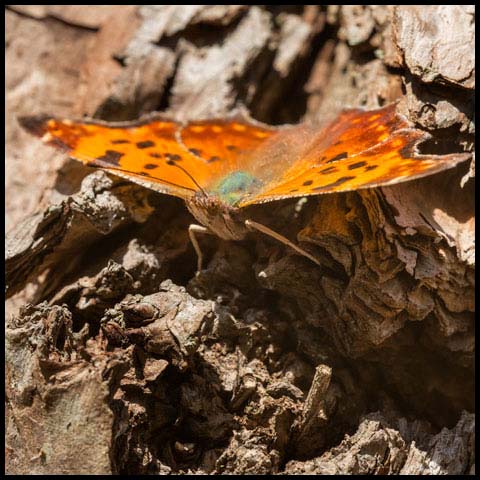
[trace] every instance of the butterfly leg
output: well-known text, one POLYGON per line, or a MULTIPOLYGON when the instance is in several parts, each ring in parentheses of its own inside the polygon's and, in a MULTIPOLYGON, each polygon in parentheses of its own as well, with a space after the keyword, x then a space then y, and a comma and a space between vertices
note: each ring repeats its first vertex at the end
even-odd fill
POLYGON ((251 220, 246 220, 245 225, 250 231, 257 230, 265 234, 270 236, 280 242, 290 247, 303 256, 309 259, 319 266, 321 265, 318 259, 313 256, 289 240, 285 237, 274 231, 262 224, 255 222, 251 220))
POLYGON ((203 255, 200 248, 198 241, 195 235, 199 233, 204 234, 212 234, 212 232, 207 228, 203 226, 195 224, 191 224, 188 229, 189 233, 189 237, 197 255, 197 274, 201 271, 202 267, 203 255))

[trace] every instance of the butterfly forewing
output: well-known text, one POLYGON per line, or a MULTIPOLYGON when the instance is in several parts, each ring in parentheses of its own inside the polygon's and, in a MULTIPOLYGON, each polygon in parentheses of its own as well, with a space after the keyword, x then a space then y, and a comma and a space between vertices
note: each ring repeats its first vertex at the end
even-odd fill
POLYGON ((87 165, 102 168, 162 192, 186 198, 198 191, 200 186, 208 184, 217 167, 208 164, 192 153, 177 139, 180 126, 177 122, 165 120, 152 120, 148 122, 137 122, 117 124, 109 124, 93 121, 77 121, 50 119, 42 117, 28 117, 20 120, 27 130, 41 137, 47 143, 65 151, 73 158, 80 160, 87 165))

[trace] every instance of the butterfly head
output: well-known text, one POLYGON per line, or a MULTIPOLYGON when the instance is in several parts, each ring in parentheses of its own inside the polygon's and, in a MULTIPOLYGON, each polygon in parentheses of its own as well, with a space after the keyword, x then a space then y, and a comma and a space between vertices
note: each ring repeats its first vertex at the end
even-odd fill
POLYGON ((216 195, 205 195, 198 191, 193 197, 186 199, 186 205, 188 209, 197 220, 220 238, 227 240, 242 240, 248 232, 245 226, 241 209, 231 206, 224 202, 216 195))

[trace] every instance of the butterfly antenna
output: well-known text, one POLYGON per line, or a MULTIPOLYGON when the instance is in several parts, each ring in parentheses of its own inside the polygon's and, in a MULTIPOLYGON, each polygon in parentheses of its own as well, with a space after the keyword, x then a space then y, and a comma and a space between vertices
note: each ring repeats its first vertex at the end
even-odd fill
POLYGON ((208 195, 206 192, 188 171, 179 165, 173 160, 168 160, 166 163, 171 166, 174 166, 178 168, 186 174, 198 188, 201 193, 206 197, 208 197, 208 195))

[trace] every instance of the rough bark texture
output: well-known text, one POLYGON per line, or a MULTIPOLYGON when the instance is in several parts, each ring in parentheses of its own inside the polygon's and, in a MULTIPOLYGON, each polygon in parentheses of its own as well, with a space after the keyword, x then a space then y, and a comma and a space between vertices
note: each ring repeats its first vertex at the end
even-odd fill
POLYGON ((294 202, 277 202, 256 208, 265 223, 314 251, 323 268, 260 236, 236 244, 202 238, 208 268, 195 278, 195 256, 186 233, 191 218, 181 202, 86 168, 47 148, 19 129, 16 116, 43 112, 73 117, 85 114, 111 120, 129 119, 154 110, 167 111, 179 119, 224 115, 242 103, 256 119, 275 124, 325 120, 347 106, 374 107, 400 98, 399 109, 414 123, 435 136, 423 149, 436 153, 473 149, 474 6, 271 6, 10 6, 6 13, 7 40, 7 287, 6 412, 7 472, 12 473, 99 473, 132 474, 205 473, 474 474, 474 168, 468 164, 435 176, 387 188, 312 198, 299 210, 294 202))

